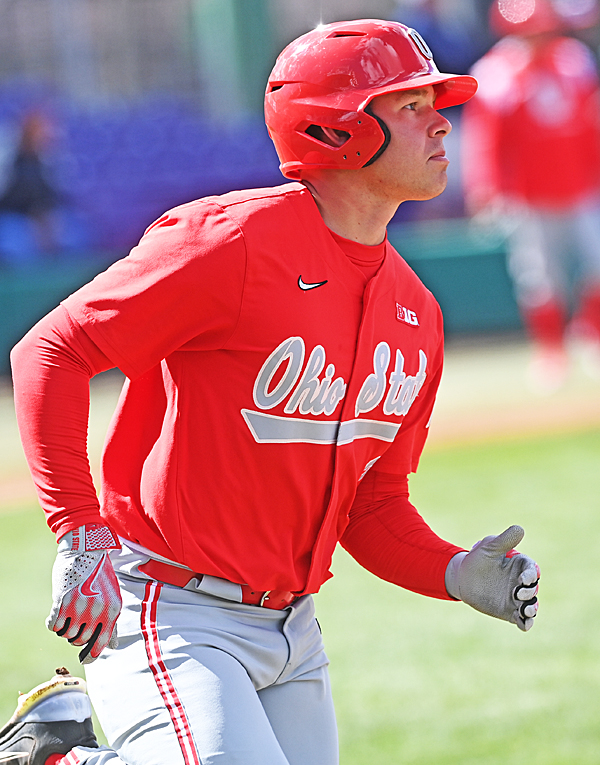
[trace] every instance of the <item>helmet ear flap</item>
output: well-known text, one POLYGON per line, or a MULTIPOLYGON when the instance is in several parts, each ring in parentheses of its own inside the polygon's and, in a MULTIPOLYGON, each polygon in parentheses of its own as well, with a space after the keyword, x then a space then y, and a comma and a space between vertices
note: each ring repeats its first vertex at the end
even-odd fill
POLYGON ((364 112, 377 121, 384 135, 384 140, 381 146, 376 152, 362 167, 367 167, 374 163, 381 155, 385 150, 389 144, 391 139, 391 133, 386 123, 374 113, 370 103, 364 108, 364 112))

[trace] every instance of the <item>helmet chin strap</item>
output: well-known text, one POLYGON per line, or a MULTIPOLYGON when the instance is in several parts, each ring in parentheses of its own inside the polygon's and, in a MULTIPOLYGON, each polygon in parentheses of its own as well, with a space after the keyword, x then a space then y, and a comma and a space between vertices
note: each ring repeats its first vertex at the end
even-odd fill
POLYGON ((363 111, 376 120, 384 134, 384 140, 382 144, 375 154, 362 167, 367 167, 376 161, 386 149, 390 142, 391 138, 391 134, 389 129, 385 122, 373 112, 370 102, 363 111))

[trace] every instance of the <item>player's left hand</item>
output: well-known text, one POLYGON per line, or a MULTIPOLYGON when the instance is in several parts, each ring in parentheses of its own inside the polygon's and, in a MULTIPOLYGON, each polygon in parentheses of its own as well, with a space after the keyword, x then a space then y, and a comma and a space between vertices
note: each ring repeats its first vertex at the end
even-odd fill
POLYGON ((498 536, 488 536, 473 546, 470 552, 457 554, 449 563, 446 573, 446 586, 448 593, 484 613, 516 624, 519 629, 526 631, 531 628, 538 609, 537 597, 540 574, 539 566, 529 557, 513 549, 523 540, 525 530, 514 524, 498 536))

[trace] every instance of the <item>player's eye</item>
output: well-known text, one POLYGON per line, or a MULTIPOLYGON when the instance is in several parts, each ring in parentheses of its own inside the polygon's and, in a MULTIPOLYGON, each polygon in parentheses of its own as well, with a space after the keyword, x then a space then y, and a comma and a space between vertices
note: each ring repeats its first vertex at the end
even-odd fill
POLYGON ((418 102, 414 101, 407 104, 403 107, 414 111, 416 110, 418 106, 418 102))

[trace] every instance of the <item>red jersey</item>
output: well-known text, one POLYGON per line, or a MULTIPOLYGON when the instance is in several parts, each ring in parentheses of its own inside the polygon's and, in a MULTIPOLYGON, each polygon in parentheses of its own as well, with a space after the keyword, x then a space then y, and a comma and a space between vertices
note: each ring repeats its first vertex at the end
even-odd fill
MULTIPOLYGON (((264 589, 316 592, 327 578, 334 547, 342 538, 353 552, 379 535, 375 512, 395 495, 407 495, 405 475, 417 468, 442 370, 442 316, 434 298, 395 250, 386 243, 384 261, 366 287, 363 271, 351 262, 324 223, 309 191, 295 183, 271 189, 244 191, 196 201, 170 211, 151 226, 133 252, 63 302, 72 320, 128 378, 108 435, 102 463, 101 516, 124 538, 199 572, 264 589), (346 530, 353 507, 356 517, 353 533, 346 530)), ((405 586, 444 598, 443 573, 450 558, 460 549, 430 534, 437 559, 426 576, 413 559, 403 564, 412 571, 405 586)), ((416 512, 397 535, 393 519, 385 533, 394 536, 388 558, 390 568, 398 567, 396 536, 422 534, 425 525, 416 512)), ((376 540, 362 564, 378 568, 376 540)))
POLYGON ((462 160, 466 195, 476 210, 498 195, 542 207, 567 208, 600 189, 600 121, 598 76, 593 56, 584 44, 573 38, 560 37, 534 43, 524 38, 510 36, 501 40, 475 65, 472 72, 481 85, 476 96, 464 106, 461 124, 464 150, 462 160))

